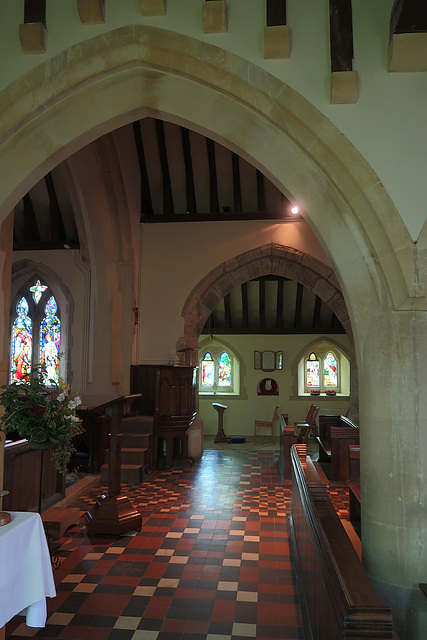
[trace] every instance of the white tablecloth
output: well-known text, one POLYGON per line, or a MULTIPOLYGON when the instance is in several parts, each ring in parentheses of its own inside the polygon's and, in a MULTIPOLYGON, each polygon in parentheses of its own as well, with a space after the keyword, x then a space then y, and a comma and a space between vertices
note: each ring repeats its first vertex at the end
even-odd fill
POLYGON ((56 592, 48 547, 41 518, 38 513, 22 512, 9 512, 12 519, 10 523, 0 527, 0 628, 17 614, 26 615, 26 625, 33 627, 44 627, 46 620, 46 597, 56 597, 56 592))

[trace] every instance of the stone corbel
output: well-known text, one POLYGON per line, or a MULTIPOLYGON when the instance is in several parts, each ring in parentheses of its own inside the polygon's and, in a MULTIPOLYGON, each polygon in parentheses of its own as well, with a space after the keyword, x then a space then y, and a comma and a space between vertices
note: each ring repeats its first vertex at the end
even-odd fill
POLYGON ((427 10, 426 3, 419 0, 395 0, 391 14, 390 23, 390 37, 388 53, 388 72, 420 72, 427 71, 427 10))
POLYGON ((28 22, 19 25, 19 37, 22 49, 24 53, 34 54, 41 53, 45 53, 47 48, 47 30, 44 24, 40 22, 28 22))
POLYGON ((212 33, 227 32, 227 13, 226 0, 205 0, 202 11, 202 17, 203 33, 212 33))
POLYGON ((83 24, 98 24, 105 23, 105 0, 77 0, 77 6, 80 19, 83 24))
POLYGON ((266 26, 264 32, 264 55, 265 59, 286 59, 290 57, 290 31, 288 25, 274 25, 272 26, 266 26))
POLYGON ((139 0, 140 9, 142 16, 155 16, 166 15, 166 9, 165 0, 139 0))
POLYGON ((330 100, 331 104, 352 104, 357 102, 358 92, 358 75, 357 71, 336 71, 331 73, 331 93, 330 100))

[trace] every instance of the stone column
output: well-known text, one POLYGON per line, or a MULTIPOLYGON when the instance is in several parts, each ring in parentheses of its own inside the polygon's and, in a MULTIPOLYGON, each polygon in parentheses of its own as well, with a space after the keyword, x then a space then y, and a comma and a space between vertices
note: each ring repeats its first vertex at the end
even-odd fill
POLYGON ((400 637, 406 640, 420 640, 427 637, 427 603, 418 585, 427 581, 427 318, 426 312, 378 311, 365 326, 364 334, 359 333, 358 362, 360 401, 361 491, 363 562, 383 602, 391 606, 400 637))

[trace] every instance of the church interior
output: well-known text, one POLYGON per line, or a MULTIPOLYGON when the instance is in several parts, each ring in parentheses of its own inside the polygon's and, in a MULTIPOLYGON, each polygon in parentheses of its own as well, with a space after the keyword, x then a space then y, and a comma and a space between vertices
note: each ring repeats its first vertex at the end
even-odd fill
MULTIPOLYGON (((416 0, 328 0, 60 0, 19 0, 1 9, 0 44, 3 62, 0 72, 0 385, 20 384, 40 366, 48 379, 68 385, 73 412, 85 432, 74 431, 70 473, 61 475, 47 454, 17 433, 5 433, 0 443, 0 506, 4 512, 41 514, 47 534, 55 584, 47 592, 47 623, 29 627, 3 584, 9 616, 0 617, 0 638, 65 638, 77 640, 190 640, 377 638, 424 640, 427 632, 427 392, 427 252, 426 197, 427 8, 416 0)), ((10 554, 0 516, 0 557, 10 554)))

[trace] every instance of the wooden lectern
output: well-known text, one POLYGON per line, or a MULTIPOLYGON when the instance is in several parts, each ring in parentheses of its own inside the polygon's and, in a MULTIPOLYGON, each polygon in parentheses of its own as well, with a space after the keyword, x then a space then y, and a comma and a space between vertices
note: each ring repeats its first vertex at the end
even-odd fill
POLYGON ((223 417, 224 413, 228 406, 215 403, 211 403, 218 413, 218 425, 217 434, 215 438, 214 443, 223 442, 227 442, 227 443, 231 442, 231 438, 227 438, 224 431, 223 426, 223 417))

